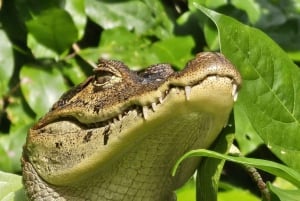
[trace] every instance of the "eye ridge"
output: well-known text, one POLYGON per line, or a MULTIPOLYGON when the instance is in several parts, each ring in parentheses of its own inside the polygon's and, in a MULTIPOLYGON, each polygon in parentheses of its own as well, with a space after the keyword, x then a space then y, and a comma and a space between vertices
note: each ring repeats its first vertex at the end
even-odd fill
POLYGON ((121 82, 122 78, 116 70, 116 72, 112 71, 115 69, 101 69, 99 68, 93 71, 95 72, 93 83, 93 87, 94 86, 96 91, 98 91, 100 89, 109 88, 118 83, 121 82))
POLYGON ((94 83, 95 86, 102 86, 110 82, 115 75, 111 72, 107 71, 103 71, 99 72, 99 70, 95 76, 94 83))

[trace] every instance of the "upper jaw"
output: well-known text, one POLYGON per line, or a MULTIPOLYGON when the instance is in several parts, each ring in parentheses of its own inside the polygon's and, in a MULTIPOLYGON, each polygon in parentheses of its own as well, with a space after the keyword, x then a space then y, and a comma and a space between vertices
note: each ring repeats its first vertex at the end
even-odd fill
MULTIPOLYGON (((103 104, 102 108, 100 108, 98 112, 95 112, 86 108, 92 108, 95 103, 92 101, 88 102, 85 108, 75 106, 75 104, 69 104, 63 107, 54 109, 44 116, 32 129, 38 129, 43 127, 48 124, 63 118, 71 118, 76 119, 79 123, 88 124, 98 122, 104 122, 114 118, 136 106, 142 108, 150 106, 155 110, 155 105, 161 102, 169 90, 173 87, 179 87, 184 89, 186 98, 188 101, 189 99, 192 87, 199 84, 208 77, 226 77, 232 80, 232 91, 231 93, 234 101, 236 101, 239 89, 241 85, 241 77, 239 73, 231 63, 222 55, 218 53, 208 53, 199 53, 196 58, 187 63, 186 67, 182 71, 176 72, 170 72, 160 81, 156 83, 154 79, 149 83, 143 81, 147 78, 143 78, 127 81, 137 90, 131 90, 131 93, 137 93, 135 94, 128 95, 129 98, 123 101, 108 105, 103 104)), ((85 87, 77 93, 91 94, 91 97, 95 97, 98 94, 92 94, 92 87, 90 83, 85 83, 85 87)), ((123 93, 129 93, 125 86, 123 93)), ((100 97, 97 101, 98 103, 102 101, 100 97)), ((92 82, 91 77, 88 82, 92 82)), ((159 77, 163 78, 163 74, 159 77)), ((109 98, 104 96, 103 98, 109 98)), ((72 101, 75 103, 76 100, 72 101)))

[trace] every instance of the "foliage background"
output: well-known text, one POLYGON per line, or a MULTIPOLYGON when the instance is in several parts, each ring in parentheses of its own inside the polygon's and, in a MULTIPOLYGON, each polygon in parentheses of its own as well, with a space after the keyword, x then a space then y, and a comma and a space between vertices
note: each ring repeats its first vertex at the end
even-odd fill
MULTIPOLYGON (((219 38, 216 26, 202 13, 194 7, 194 2, 207 7, 236 19, 246 25, 260 29, 276 42, 285 51, 277 53, 277 57, 282 57, 286 61, 290 59, 299 64, 300 60, 300 0, 294 0, 210 0, 175 0, 171 1, 143 0, 109 0, 37 1, 10 0, 12 1, 1 1, 0 20, 0 142, 0 169, 5 172, 20 173, 20 158, 27 131, 50 107, 67 89, 81 82, 90 75, 99 57, 121 60, 132 69, 141 69, 155 63, 170 63, 177 69, 183 68, 186 62, 198 52, 203 51, 222 51, 240 70, 246 82, 243 87, 245 92, 241 94, 241 100, 237 105, 235 111, 236 136, 236 143, 244 155, 278 161, 282 161, 299 171, 300 165, 294 158, 300 155, 300 144, 294 136, 299 136, 299 108, 297 102, 299 96, 297 91, 299 72, 292 71, 284 71, 281 75, 290 75, 285 77, 281 76, 282 83, 275 82, 278 86, 287 85, 288 89, 281 97, 281 92, 269 90, 279 97, 279 106, 287 106, 289 102, 294 102, 291 109, 287 107, 288 113, 285 117, 283 111, 277 109, 280 124, 287 123, 289 118, 295 120, 296 125, 288 130, 280 126, 272 129, 274 136, 283 136, 288 133, 289 138, 275 137, 274 139, 287 144, 294 153, 289 157, 281 158, 276 151, 271 152, 264 137, 264 128, 266 120, 259 116, 253 117, 247 113, 255 113, 255 108, 246 109, 242 107, 246 104, 243 99, 254 100, 248 92, 252 90, 257 92, 255 85, 247 84, 248 80, 252 81, 250 64, 239 60, 240 52, 233 52, 231 45, 240 40, 242 45, 250 48, 249 52, 257 46, 260 52, 255 59, 248 57, 254 67, 262 61, 266 67, 275 60, 272 49, 276 52, 278 47, 264 39, 261 35, 254 31, 249 33, 249 38, 241 38, 238 33, 246 30, 235 26, 228 20, 228 28, 221 33, 222 22, 215 18, 221 37, 227 35, 232 41, 228 44, 219 38), (251 118, 257 119, 255 126, 251 118), (294 91, 289 87, 290 81, 294 91), (231 52, 225 49, 231 47, 231 52), (270 62, 267 58, 273 58, 270 62), (291 96, 296 97, 292 101, 291 96), (232 30, 238 32, 233 34, 232 30)), ((245 200, 257 200, 254 186, 239 167, 229 163, 224 166, 229 175, 233 168, 233 173, 242 172, 233 179, 225 175, 222 185, 224 200, 245 194, 245 200), (240 188, 231 188, 232 185, 240 188)), ((274 68, 264 72, 270 76, 262 77, 264 83, 272 82, 279 71, 274 68)), ((187 183, 187 191, 180 191, 179 195, 186 201, 190 189, 187 183)), ((271 110, 276 112, 277 104, 270 104, 271 110)), ((285 62, 280 65, 283 69, 290 65, 285 62)), ((267 175, 266 179, 273 181, 274 177, 267 175)), ((266 99, 262 100, 270 103, 273 99, 266 99)), ((254 93, 256 97, 262 94, 254 93)), ((279 152, 283 150, 280 146, 279 152)))

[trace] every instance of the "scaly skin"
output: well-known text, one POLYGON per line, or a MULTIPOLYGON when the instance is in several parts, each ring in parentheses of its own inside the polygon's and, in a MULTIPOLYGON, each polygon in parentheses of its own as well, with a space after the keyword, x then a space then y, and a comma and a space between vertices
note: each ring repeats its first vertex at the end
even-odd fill
POLYGON ((180 166, 175 177, 171 177, 171 170, 178 158, 188 151, 197 148, 208 148, 212 143, 226 124, 229 115, 231 111, 236 94, 241 82, 240 75, 235 69, 222 55, 213 53, 201 53, 186 65, 185 69, 179 72, 174 72, 168 64, 160 64, 152 66, 145 71, 138 73, 130 71, 122 62, 101 60, 94 76, 89 77, 86 81, 65 94, 61 98, 43 118, 34 126, 29 131, 22 158, 23 170, 23 179, 27 195, 30 200, 76 200, 131 201, 135 200, 164 201, 170 201, 175 199, 173 191, 186 182, 195 170, 200 159, 187 159, 180 166))

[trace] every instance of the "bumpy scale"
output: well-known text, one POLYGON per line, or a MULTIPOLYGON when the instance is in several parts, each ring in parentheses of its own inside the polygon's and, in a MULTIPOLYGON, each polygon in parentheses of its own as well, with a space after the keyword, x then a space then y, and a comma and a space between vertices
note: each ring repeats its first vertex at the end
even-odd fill
POLYGON ((178 169, 176 176, 171 177, 171 170, 178 158, 191 149, 208 148, 216 138, 226 123, 241 83, 240 75, 231 63, 218 53, 199 53, 194 59, 190 61, 182 71, 174 72, 169 64, 160 64, 151 66, 143 72, 130 71, 124 64, 118 61, 100 60, 94 74, 84 82, 63 95, 54 105, 51 110, 30 129, 28 135, 22 158, 24 186, 29 200, 64 200, 139 201, 170 201, 175 199, 173 191, 178 188, 187 181, 196 169, 199 159, 193 158, 185 160, 178 169))

